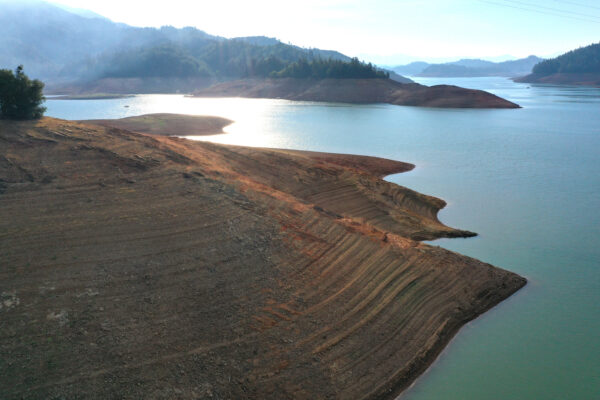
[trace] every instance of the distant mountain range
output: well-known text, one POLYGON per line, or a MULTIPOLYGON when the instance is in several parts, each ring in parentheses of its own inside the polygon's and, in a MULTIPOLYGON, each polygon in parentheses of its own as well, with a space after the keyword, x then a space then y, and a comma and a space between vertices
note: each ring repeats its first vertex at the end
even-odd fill
MULTIPOLYGON (((350 62, 350 57, 333 50, 309 49, 283 43, 276 39, 258 36, 229 39, 212 35, 192 27, 178 29, 168 26, 158 28, 140 28, 114 22, 90 11, 53 5, 42 1, 13 1, 0 0, 0 68, 14 69, 18 64, 24 64, 27 75, 53 84, 71 82, 89 82, 107 79, 160 79, 171 82, 177 78, 184 87, 181 79, 192 80, 199 85, 222 80, 267 76, 272 72, 276 72, 299 60, 332 59, 350 62)), ((403 82, 412 81, 392 73, 391 78, 403 82)), ((160 91, 169 90, 168 85, 160 83, 160 91)))
POLYGON ((532 73, 526 76, 515 79, 515 81, 520 82, 558 84, 600 86, 600 43, 597 43, 568 52, 555 58, 546 60, 536 65, 533 69, 532 73))
POLYGON ((410 76, 429 77, 468 77, 499 76, 512 77, 521 76, 530 73, 535 65, 544 60, 533 55, 526 58, 515 60, 500 62, 494 62, 477 59, 463 59, 453 62, 438 64, 431 64, 424 62, 415 62, 405 65, 390 68, 398 74, 410 76))

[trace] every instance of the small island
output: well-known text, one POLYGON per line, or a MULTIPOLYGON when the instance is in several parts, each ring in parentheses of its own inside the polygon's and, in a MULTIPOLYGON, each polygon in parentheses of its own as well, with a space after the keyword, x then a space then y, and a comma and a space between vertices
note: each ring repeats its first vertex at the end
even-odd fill
MULTIPOLYGON (((382 180, 383 175, 411 170, 412 164, 364 156, 230 146, 125 130, 118 127, 136 120, 97 124, 45 118, 31 121, 0 121, 0 136, 4 150, 0 157, 0 246, 3 359, 0 365, 0 391, 5 398, 220 398, 243 399, 322 398, 393 399, 426 369, 462 326, 515 292, 527 282, 521 276, 422 241, 445 237, 470 237, 475 233, 442 225, 436 215, 446 202, 382 180)), ((162 119, 164 132, 179 132, 170 126, 178 117, 142 116, 140 120, 162 119)), ((134 125, 140 131, 149 125, 134 125)))

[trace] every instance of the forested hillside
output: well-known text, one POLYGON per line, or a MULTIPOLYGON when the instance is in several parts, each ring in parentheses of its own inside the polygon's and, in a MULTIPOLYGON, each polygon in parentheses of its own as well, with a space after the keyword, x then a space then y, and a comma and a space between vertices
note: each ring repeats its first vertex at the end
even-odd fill
POLYGON ((139 28, 113 22, 105 18, 75 14, 47 3, 34 2, 0 2, 0 68, 12 68, 20 64, 25 65, 32 75, 50 82, 73 81, 89 81, 107 78, 163 78, 208 77, 219 79, 271 76, 281 72, 282 76, 297 74, 303 65, 314 63, 313 67, 324 69, 310 74, 333 76, 338 75, 372 75, 378 77, 385 75, 372 66, 353 61, 348 57, 336 51, 303 48, 281 42, 275 38, 259 37, 235 38, 231 39, 210 35, 198 29, 189 27, 180 29, 168 26, 159 28, 139 28))
POLYGON ((571 51, 552 59, 546 60, 535 65, 531 74, 513 79, 518 82, 566 85, 570 85, 591 86, 600 87, 600 43, 597 43, 571 51))
POLYGON ((329 78, 342 79, 352 79, 389 78, 389 73, 378 69, 370 63, 366 64, 361 62, 355 57, 350 62, 346 62, 338 60, 328 60, 316 59, 310 62, 305 59, 301 59, 290 64, 279 72, 272 72, 269 76, 277 78, 302 78, 325 79, 329 78))
POLYGON ((533 69, 533 74, 548 75, 558 73, 596 73, 600 72, 600 43, 596 43, 588 46, 573 50, 553 59, 546 60, 537 64, 533 69))

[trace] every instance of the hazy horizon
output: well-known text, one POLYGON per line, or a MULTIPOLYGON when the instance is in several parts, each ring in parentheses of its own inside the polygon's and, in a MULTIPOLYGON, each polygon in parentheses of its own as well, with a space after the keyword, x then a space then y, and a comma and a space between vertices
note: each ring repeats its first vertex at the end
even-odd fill
POLYGON ((267 36, 300 46, 334 50, 379 64, 388 65, 405 64, 414 61, 445 62, 466 58, 478 58, 493 61, 502 61, 536 55, 540 57, 552 57, 599 41, 600 9, 593 1, 580 0, 571 2, 522 0, 433 0, 425 4, 412 0, 401 1, 377 0, 369 2, 350 0, 307 0, 301 3, 288 4, 271 0, 258 0, 251 3, 228 0, 207 4, 190 4, 183 0, 162 1, 59 0, 48 3, 89 10, 113 21, 141 27, 158 27, 167 25, 178 27, 192 26, 211 34, 228 38, 244 36, 267 36))

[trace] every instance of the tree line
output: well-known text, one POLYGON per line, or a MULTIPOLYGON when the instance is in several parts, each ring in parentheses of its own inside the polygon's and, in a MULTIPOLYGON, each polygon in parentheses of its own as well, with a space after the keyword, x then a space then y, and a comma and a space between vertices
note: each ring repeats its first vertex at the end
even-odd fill
POLYGON ((291 78, 306 78, 323 79, 327 78, 344 79, 354 78, 357 79, 365 79, 380 78, 385 79, 389 78, 389 73, 385 71, 380 70, 370 63, 366 64, 353 57, 350 62, 330 59, 325 60, 321 59, 317 59, 310 61, 303 58, 288 65, 280 71, 272 71, 268 76, 278 78, 290 77, 291 78))
POLYGON ((600 42, 568 52, 556 58, 543 61, 535 65, 533 69, 533 73, 543 75, 548 75, 556 73, 600 73, 600 42))

